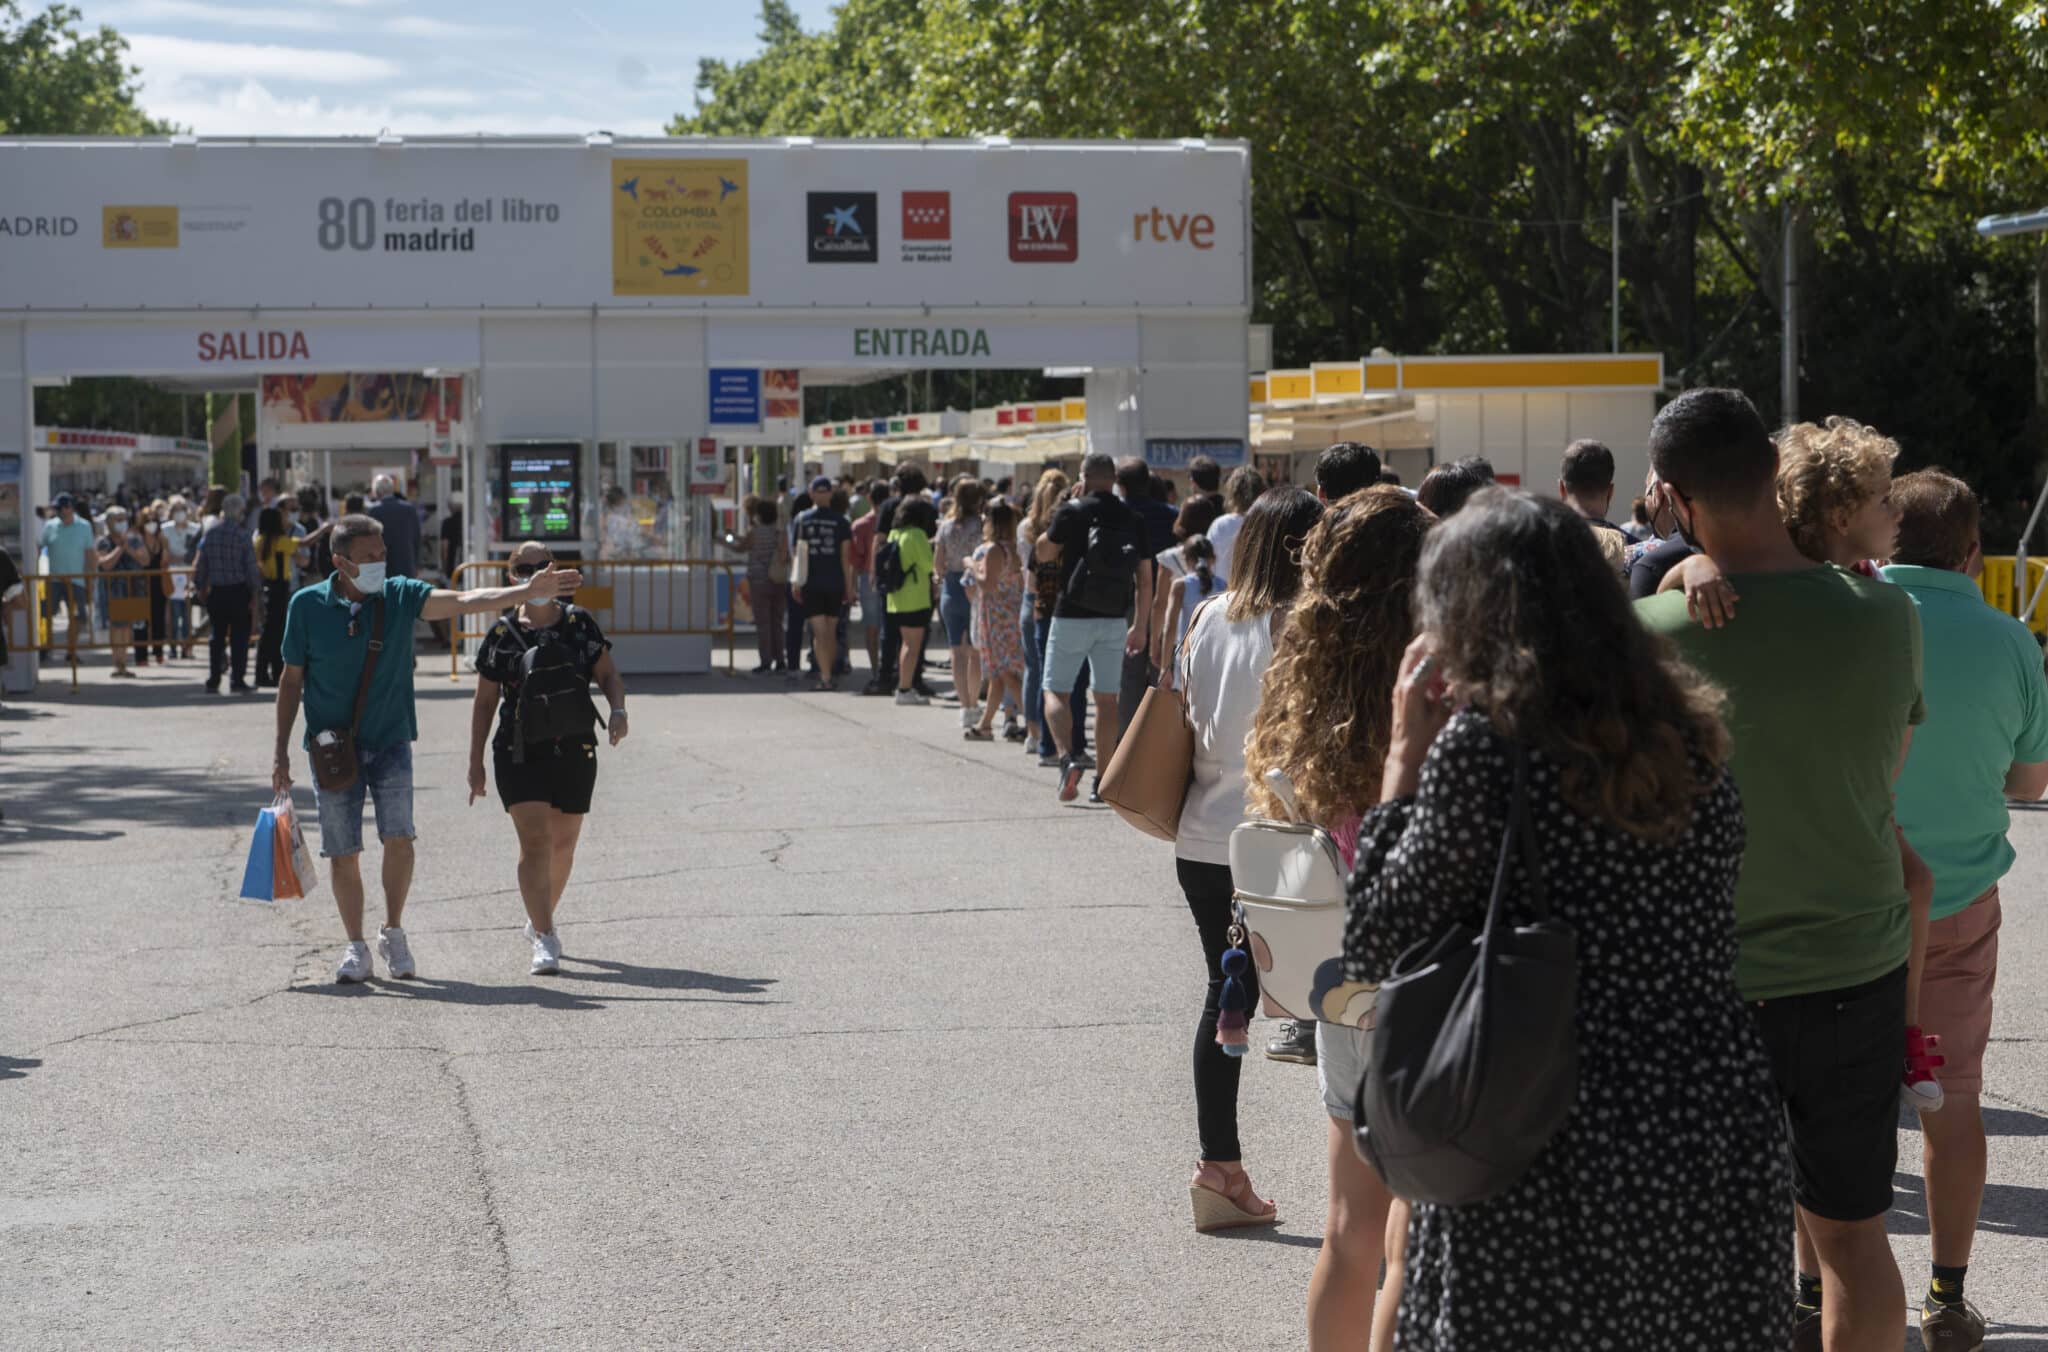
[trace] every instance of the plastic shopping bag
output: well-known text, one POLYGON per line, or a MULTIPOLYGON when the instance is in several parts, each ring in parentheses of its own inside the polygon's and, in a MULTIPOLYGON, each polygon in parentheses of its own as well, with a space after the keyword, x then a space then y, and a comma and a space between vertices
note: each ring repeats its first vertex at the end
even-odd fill
POLYGON ((274 808, 264 808, 259 815, 247 859, 240 895, 248 899, 263 901, 274 900, 276 832, 277 822, 274 808))
POLYGON ((280 795, 273 804, 271 811, 274 820, 273 869, 273 900, 307 897, 317 886, 318 879, 311 853, 306 845, 288 794, 280 795))

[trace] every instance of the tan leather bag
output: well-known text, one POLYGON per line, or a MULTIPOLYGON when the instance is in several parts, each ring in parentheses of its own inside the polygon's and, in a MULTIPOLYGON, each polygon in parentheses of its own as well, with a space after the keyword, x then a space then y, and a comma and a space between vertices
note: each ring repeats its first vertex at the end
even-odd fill
MULTIPOLYGON (((1185 640, 1175 655, 1175 666, 1183 668, 1177 689, 1162 683, 1146 690, 1130 727, 1124 731, 1098 786, 1102 798, 1130 825, 1151 837, 1174 841, 1192 774, 1194 740, 1186 709, 1185 640)), ((1199 607, 1186 632, 1193 635, 1200 612, 1199 607)))

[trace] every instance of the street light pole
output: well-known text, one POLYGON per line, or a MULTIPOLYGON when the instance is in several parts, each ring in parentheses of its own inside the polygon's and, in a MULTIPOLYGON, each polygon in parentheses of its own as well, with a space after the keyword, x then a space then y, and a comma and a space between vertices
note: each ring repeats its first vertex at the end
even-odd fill
MULTIPOLYGON (((2037 262, 2034 292, 2035 332, 2035 391, 2038 416, 2048 417, 2048 249, 2044 249, 2037 262)), ((2027 587, 2028 544, 2048 502, 2048 484, 2036 487, 2036 502, 2016 548, 2015 579, 2019 617, 2025 622, 2048 589, 2048 574, 2030 596, 2027 587)), ((1993 238, 2048 232, 2048 207, 2032 211, 1982 217, 1975 225, 1979 236, 1993 238)))

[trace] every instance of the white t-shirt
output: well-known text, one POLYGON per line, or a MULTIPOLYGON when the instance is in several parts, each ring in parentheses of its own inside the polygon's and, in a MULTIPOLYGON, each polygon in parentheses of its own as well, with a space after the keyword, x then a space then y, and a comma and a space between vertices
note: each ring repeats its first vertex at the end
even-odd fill
POLYGON ((1206 535, 1215 551, 1215 573, 1221 578, 1228 580, 1235 541, 1242 528, 1245 519, 1242 514, 1230 513, 1217 518, 1206 535))
POLYGON ((1186 654, 1186 705, 1193 736, 1192 780, 1183 807, 1176 843, 1176 857, 1195 862, 1228 865, 1230 833, 1247 818, 1245 744, 1259 706, 1263 676, 1274 656, 1270 613, 1234 623, 1226 618, 1227 602, 1208 605, 1188 635, 1186 654))

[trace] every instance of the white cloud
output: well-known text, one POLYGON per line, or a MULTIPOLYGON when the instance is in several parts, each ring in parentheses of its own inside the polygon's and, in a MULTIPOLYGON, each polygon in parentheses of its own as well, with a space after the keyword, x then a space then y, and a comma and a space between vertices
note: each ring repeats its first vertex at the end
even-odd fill
POLYGON ((139 22, 150 23, 188 22, 235 28, 307 32, 330 32, 339 28, 334 16, 319 12, 309 6, 291 7, 263 6, 248 7, 208 3, 203 0, 127 0, 94 11, 93 20, 121 26, 139 22))
MULTIPOLYGON (((463 100, 472 105, 483 102, 466 90, 422 91, 400 89, 385 93, 278 95, 261 81, 247 80, 231 87, 182 84, 164 91, 146 90, 144 104, 152 114, 188 126, 201 135, 369 136, 383 128, 409 135, 523 134, 582 133, 590 128, 589 117, 542 107, 516 111, 457 106, 463 100)), ((614 129, 625 134, 658 134, 659 121, 636 125, 622 121, 614 129)))
POLYGON ((416 15, 394 17, 380 24, 381 29, 394 35, 427 38, 486 38, 516 36, 518 31, 498 27, 466 24, 416 15))
MULTIPOLYGON (((134 34, 129 37, 131 56, 143 72, 147 85, 219 80, 272 78, 318 84, 347 85, 397 78, 402 72, 396 62, 351 51, 278 45, 223 42, 150 34, 134 34)), ((165 116, 145 99, 154 116, 165 116)))

